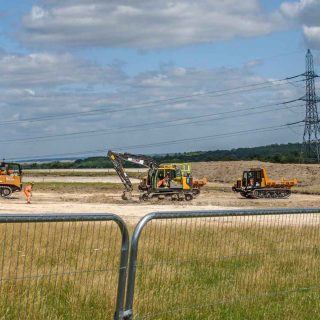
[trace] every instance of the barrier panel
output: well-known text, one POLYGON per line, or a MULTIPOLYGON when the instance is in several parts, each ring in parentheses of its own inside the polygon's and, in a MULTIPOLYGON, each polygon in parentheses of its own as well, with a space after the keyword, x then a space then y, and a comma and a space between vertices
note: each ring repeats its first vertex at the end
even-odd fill
POLYGON ((311 319, 318 318, 320 313, 320 208, 315 209, 275 209, 197 212, 163 212, 147 214, 137 225, 132 237, 124 319, 288 319, 311 319))
POLYGON ((126 277, 129 243, 127 227, 119 216, 109 214, 33 215, 0 215, 0 317, 4 319, 213 319, 292 319, 317 318, 320 312, 320 229, 320 208, 312 209, 278 209, 178 212, 162 212, 147 214, 136 226, 132 237, 128 279, 126 277), (126 285, 126 306, 123 308, 126 285))
POLYGON ((121 218, 111 214, 33 215, 0 215, 0 318, 6 319, 118 319, 122 313, 126 278, 126 271, 129 241, 127 228, 121 218))

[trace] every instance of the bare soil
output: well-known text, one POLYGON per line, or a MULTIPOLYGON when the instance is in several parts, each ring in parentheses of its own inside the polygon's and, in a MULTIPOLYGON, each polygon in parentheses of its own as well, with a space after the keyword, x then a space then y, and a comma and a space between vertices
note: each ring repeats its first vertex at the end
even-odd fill
MULTIPOLYGON (((265 167, 271 178, 297 178, 302 186, 309 189, 320 188, 320 165, 314 165, 272 164, 255 161, 237 161, 232 162, 219 162, 193 163, 194 177, 201 178, 205 176, 209 179, 208 185, 203 188, 199 197, 190 202, 165 200, 153 200, 146 202, 139 202, 138 192, 131 201, 124 202, 121 198, 122 189, 117 176, 103 177, 95 177, 55 176, 54 174, 39 178, 39 184, 35 183, 35 190, 31 205, 26 204, 23 193, 15 193, 11 199, 0 199, 0 213, 87 213, 100 213, 105 212, 119 214, 126 219, 135 220, 150 212, 157 211, 202 210, 235 209, 239 208, 288 207, 320 207, 320 192, 312 194, 293 193, 289 199, 244 199, 239 194, 231 192, 231 186, 235 179, 239 177, 243 170, 254 167, 265 167), (62 183, 59 185, 54 183, 58 181, 62 183), (106 182, 111 182, 108 187, 106 182)), ((31 180, 29 176, 27 180, 31 180)))
POLYGON ((233 183, 238 178, 242 176, 242 172, 247 169, 265 167, 270 179, 278 179, 283 178, 290 179, 297 178, 300 186, 320 186, 320 164, 280 164, 266 163, 258 161, 220 161, 218 162, 209 162, 193 163, 192 165, 194 176, 199 178, 203 177, 207 177, 210 182, 233 183))
POLYGON ((235 193, 212 190, 208 188, 204 188, 198 198, 190 202, 182 201, 160 200, 157 199, 146 202, 139 202, 138 195, 130 201, 124 202, 121 198, 122 191, 90 193, 56 192, 35 192, 30 205, 26 204, 23 193, 17 193, 10 199, 0 199, 1 206, 0 213, 57 213, 115 213, 125 218, 126 220, 135 221, 149 212, 160 211, 212 210, 216 210, 246 208, 255 208, 300 207, 319 207, 320 195, 293 194, 289 199, 245 199, 235 193))

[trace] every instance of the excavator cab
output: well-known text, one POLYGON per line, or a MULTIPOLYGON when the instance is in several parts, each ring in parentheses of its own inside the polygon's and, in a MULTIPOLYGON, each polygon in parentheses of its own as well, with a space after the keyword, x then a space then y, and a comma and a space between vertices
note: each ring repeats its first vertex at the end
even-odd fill
POLYGON ((186 164, 174 163, 172 164, 161 164, 157 170, 154 177, 153 185, 154 189, 166 188, 172 190, 179 191, 177 190, 185 191, 193 189, 193 180, 191 174, 191 164, 186 164))
POLYGON ((20 164, 16 163, 13 163, 5 162, 4 161, 0 163, 0 196, 7 198, 8 197, 14 192, 21 191, 22 189, 22 172, 20 164))
POLYGON ((251 169, 253 170, 243 172, 242 185, 244 187, 260 187, 261 185, 262 177, 261 170, 257 169, 251 169))

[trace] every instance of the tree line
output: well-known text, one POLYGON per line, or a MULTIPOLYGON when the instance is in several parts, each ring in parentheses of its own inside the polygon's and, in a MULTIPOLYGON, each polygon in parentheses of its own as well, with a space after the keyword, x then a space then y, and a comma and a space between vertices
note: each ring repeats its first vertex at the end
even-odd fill
MULTIPOLYGON (((185 162, 197 162, 220 161, 256 160, 275 163, 301 163, 301 144, 297 143, 289 143, 287 144, 275 144, 264 146, 248 148, 240 148, 228 150, 202 151, 189 152, 160 155, 156 155, 152 156, 157 162, 162 163, 185 162)), ((30 164, 25 164, 22 166, 26 169, 68 169, 103 168, 112 168, 113 166, 107 157, 97 156, 99 157, 92 157, 65 162, 66 161, 55 161, 43 163, 37 162, 30 164)), ((124 165, 127 167, 140 167, 128 162, 124 165)))

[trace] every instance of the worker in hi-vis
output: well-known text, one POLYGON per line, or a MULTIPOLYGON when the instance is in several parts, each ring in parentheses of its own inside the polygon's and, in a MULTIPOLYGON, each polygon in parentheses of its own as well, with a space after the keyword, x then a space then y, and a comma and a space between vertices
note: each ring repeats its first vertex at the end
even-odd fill
POLYGON ((31 202, 32 193, 33 183, 28 183, 24 188, 24 193, 26 197, 27 203, 28 204, 32 203, 31 202))

